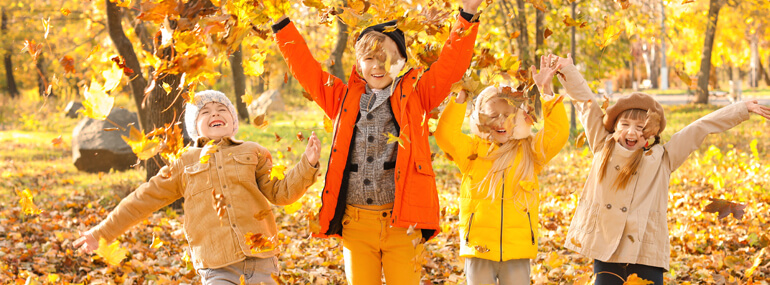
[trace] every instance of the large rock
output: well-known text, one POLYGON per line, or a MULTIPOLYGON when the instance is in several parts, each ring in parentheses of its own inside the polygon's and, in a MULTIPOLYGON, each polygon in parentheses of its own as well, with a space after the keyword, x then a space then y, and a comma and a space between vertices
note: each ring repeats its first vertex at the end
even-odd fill
POLYGON ((286 108, 284 101, 279 91, 277 90, 268 90, 263 93, 251 103, 248 107, 250 118, 257 116, 259 114, 263 114, 267 111, 274 112, 284 112, 286 108))
POLYGON ((70 101, 65 108, 64 113, 65 111, 65 116, 71 118, 75 119, 79 116, 78 115, 77 111, 84 108, 83 104, 81 102, 77 101, 70 101))
POLYGON ((89 172, 107 172, 111 169, 120 170, 120 171, 128 169, 132 165, 136 164, 137 158, 129 146, 121 137, 121 135, 128 136, 128 125, 133 123, 136 128, 139 128, 138 116, 134 113, 124 109, 118 108, 114 108, 104 121, 97 120, 87 117, 83 119, 78 123, 73 131, 72 140, 73 161, 78 170, 89 172), (112 121, 126 130, 122 130, 105 131, 105 129, 114 129, 117 127, 108 121, 112 121))

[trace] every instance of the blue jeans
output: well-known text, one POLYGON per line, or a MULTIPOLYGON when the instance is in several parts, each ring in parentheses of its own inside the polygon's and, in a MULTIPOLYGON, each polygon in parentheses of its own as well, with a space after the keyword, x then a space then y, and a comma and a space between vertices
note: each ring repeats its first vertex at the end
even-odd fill
POLYGON ((636 273, 638 277, 642 278, 649 281, 653 281, 655 285, 663 285, 663 275, 666 270, 662 268, 638 264, 622 263, 611 263, 594 260, 594 273, 596 277, 595 285, 622 285, 629 275, 636 273))

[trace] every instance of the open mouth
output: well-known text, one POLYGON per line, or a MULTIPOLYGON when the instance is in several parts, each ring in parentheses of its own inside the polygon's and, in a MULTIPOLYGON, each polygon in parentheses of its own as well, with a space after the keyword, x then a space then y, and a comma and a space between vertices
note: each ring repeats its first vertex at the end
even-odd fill
POLYGON ((385 74, 381 74, 377 75, 372 74, 371 76, 375 78, 382 78, 386 75, 385 74))
POLYGON ((215 127, 213 128, 220 127, 224 127, 226 125, 224 121, 219 120, 215 120, 209 124, 209 127, 215 127))
POLYGON ((637 144, 637 140, 631 139, 626 139, 625 142, 628 147, 632 147, 636 145, 637 144))
POLYGON ((508 132, 504 129, 500 129, 495 131, 497 132, 495 133, 501 134, 505 134, 508 132))

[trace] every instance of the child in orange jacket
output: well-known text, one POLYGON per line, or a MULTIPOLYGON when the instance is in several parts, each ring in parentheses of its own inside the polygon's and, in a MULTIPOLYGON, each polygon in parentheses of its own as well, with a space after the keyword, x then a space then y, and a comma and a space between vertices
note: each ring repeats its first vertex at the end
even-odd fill
POLYGON ((440 216, 435 178, 431 163, 431 153, 428 141, 429 132, 425 114, 440 104, 448 94, 452 84, 460 80, 470 64, 479 24, 470 22, 482 0, 464 0, 462 10, 438 59, 429 70, 411 69, 399 77, 407 57, 406 42, 402 31, 398 29, 396 20, 366 28, 360 33, 355 48, 357 62, 347 83, 322 70, 321 64, 313 58, 304 40, 292 22, 284 16, 274 22, 275 39, 294 76, 330 118, 335 118, 334 136, 319 216, 320 231, 313 234, 319 237, 341 236, 344 246, 345 269, 348 281, 354 284, 380 284, 383 272, 388 284, 416 284, 420 282, 422 240, 427 240, 438 234, 440 216), (388 136, 400 137, 399 143, 388 143, 388 136))

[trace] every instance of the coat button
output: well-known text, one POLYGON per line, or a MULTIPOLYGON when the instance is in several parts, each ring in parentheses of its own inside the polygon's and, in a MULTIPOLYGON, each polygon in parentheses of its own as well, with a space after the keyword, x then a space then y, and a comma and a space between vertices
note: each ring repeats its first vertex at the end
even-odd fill
POLYGON ((218 166, 219 169, 222 169, 222 166, 218 166))
POLYGON ((373 199, 371 198, 369 198, 366 200, 367 204, 372 204, 373 203, 373 199))
POLYGON ((370 142, 374 142, 375 138, 373 137, 375 136, 369 135, 367 139, 369 143, 370 142))
POLYGON ((223 185, 223 188, 227 188, 227 185, 223 185))
POLYGON ((366 161, 370 163, 373 162, 374 158, 372 156, 369 156, 369 158, 368 156, 366 160, 368 160, 366 161))
POLYGON ((387 215, 387 212, 382 212, 382 217, 387 217, 388 213, 387 215))
POLYGON ((365 185, 369 185, 371 184, 371 180, 367 178, 368 179, 366 179, 363 181, 365 185))
POLYGON ((607 204, 606 207, 607 209, 611 209, 612 207, 612 205, 611 204, 607 204))
POLYGON ((617 165, 616 164, 615 169, 619 171, 620 169, 619 165, 617 165))
POLYGON ((372 120, 374 117, 372 114, 367 114, 367 120, 372 120))
POLYGON ((625 213, 626 211, 627 213, 627 207, 623 207, 622 206, 621 211, 625 213))
POLYGON ((418 169, 421 170, 422 169, 420 164, 419 166, 418 164, 418 169))

